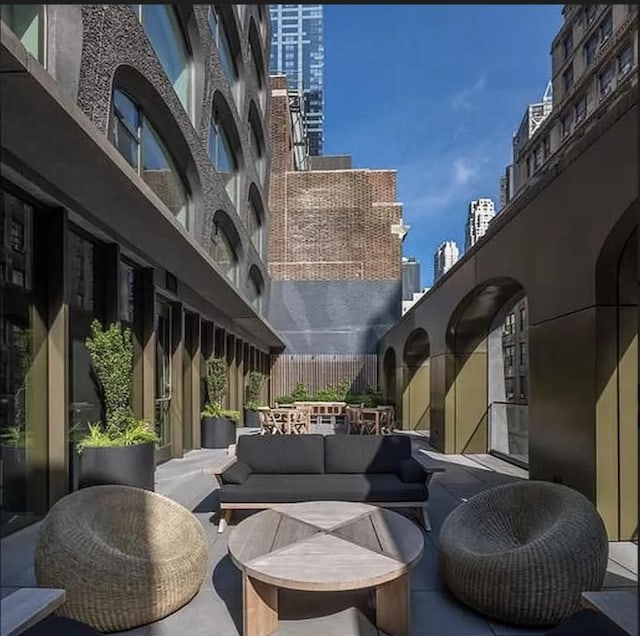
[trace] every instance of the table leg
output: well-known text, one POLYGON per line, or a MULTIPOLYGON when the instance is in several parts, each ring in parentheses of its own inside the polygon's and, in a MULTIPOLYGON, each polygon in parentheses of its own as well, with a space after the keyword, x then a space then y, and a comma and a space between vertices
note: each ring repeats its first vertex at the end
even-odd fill
POLYGON ((410 577, 408 573, 396 579, 376 587, 376 626, 382 631, 392 636, 408 636, 410 623, 410 598, 409 585, 410 577))
POLYGON ((278 588, 252 578, 244 572, 243 577, 243 636, 267 636, 275 631, 278 626, 278 588))

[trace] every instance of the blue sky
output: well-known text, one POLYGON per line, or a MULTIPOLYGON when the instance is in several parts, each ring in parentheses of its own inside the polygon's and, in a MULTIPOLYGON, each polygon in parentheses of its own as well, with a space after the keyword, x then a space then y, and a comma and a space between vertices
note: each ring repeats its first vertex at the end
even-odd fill
POLYGON ((352 154, 354 167, 398 169, 398 200, 404 204, 404 221, 412 227, 404 243, 404 255, 419 257, 423 287, 433 284, 433 253, 443 240, 454 239, 462 251, 464 247, 464 225, 469 200, 480 197, 493 197, 497 208, 499 180, 511 157, 511 139, 529 103, 539 101, 551 76, 550 45, 562 22, 561 5, 443 5, 325 5, 325 154, 352 154))

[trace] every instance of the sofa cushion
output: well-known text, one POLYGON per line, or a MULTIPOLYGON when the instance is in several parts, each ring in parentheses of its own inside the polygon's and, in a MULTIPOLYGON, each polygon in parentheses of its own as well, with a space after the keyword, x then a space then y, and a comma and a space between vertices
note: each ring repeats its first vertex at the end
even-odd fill
POLYGON ((420 482, 424 483, 426 481, 428 474, 421 464, 412 456, 401 461, 398 468, 397 473, 401 480, 406 483, 415 483, 420 482))
POLYGON ((315 475, 307 474, 269 475, 252 473, 243 485, 222 485, 220 498, 223 503, 291 503, 323 500, 365 502, 418 502, 427 501, 428 491, 424 483, 403 483, 396 474, 371 474, 367 475, 349 474, 331 474, 315 475))
POLYGON ((253 472, 250 466, 240 461, 237 461, 226 469, 220 476, 223 484, 243 484, 246 480, 253 472))
POLYGON ((246 435, 240 436, 237 446, 237 456, 238 460, 250 466, 254 473, 263 474, 318 474, 324 472, 324 439, 322 435, 309 434, 311 435, 246 435))
POLYGON ((364 435, 352 436, 334 435, 325 437, 325 473, 373 474, 380 473, 397 473, 401 461, 411 456, 412 450, 410 437, 402 435, 392 435, 378 436, 364 435))

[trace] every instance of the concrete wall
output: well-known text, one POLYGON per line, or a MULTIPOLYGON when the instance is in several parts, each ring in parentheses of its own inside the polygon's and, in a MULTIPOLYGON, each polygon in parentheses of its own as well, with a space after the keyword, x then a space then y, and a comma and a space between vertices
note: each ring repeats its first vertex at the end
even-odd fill
POLYGON ((379 338, 396 323, 400 316, 401 282, 397 281, 374 280, 370 281, 276 281, 272 281, 271 300, 268 318, 286 344, 286 353, 333 353, 337 354, 376 353, 379 338))

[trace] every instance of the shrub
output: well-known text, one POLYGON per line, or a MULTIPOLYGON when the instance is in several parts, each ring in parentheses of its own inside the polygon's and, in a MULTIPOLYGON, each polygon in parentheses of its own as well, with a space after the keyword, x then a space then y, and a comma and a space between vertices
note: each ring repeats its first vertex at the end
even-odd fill
POLYGON ((309 397, 307 385, 298 382, 293 390, 290 395, 293 401, 308 401, 309 397))
POLYGON ((221 406, 224 402, 227 390, 228 374, 228 366, 226 360, 222 357, 211 357, 207 362, 207 383, 208 405, 216 405, 221 406))
POLYGON ((262 387, 266 379, 265 375, 257 371, 253 371, 248 374, 248 381, 246 389, 246 399, 245 408, 255 410, 262 404, 259 403, 262 387))

